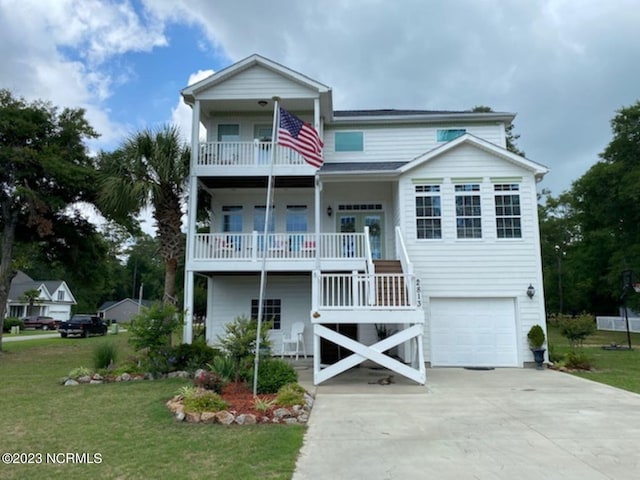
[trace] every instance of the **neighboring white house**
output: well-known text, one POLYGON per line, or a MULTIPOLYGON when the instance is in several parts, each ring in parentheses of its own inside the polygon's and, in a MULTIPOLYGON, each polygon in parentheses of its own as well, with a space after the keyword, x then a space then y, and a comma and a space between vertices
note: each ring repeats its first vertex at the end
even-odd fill
POLYGON ((526 334, 534 323, 546 329, 537 207, 536 185, 548 171, 544 166, 506 150, 506 130, 515 114, 495 112, 404 110, 363 110, 333 111, 332 89, 304 75, 255 54, 181 91, 193 111, 192 148, 185 283, 186 341, 191 341, 195 274, 208 277, 207 338, 211 344, 224 332, 224 324, 241 315, 257 317, 260 271, 266 254, 267 285, 264 306, 265 318, 275 320, 271 336, 276 352, 295 321, 304 321, 306 350, 314 354, 314 376, 316 384, 368 359, 424 384, 425 366, 521 367, 532 360, 526 334), (280 106, 311 124, 324 140, 324 165, 318 170, 308 165, 296 151, 271 143, 274 97, 280 97, 280 106), (211 214, 208 233, 196 233, 197 192, 206 193, 211 214), (266 192, 272 157, 275 186, 267 239, 264 235, 266 192), (396 346, 400 362, 382 353, 396 346), (383 340, 381 325, 394 335, 383 340), (206 139, 198 137, 201 126, 206 130, 206 139))
POLYGON ((38 315, 49 316, 57 320, 64 321, 69 319, 71 315, 71 307, 77 303, 71 291, 65 281, 59 280, 34 280, 23 272, 19 271, 11 282, 6 312, 8 317, 23 318, 29 314, 29 303, 24 297, 24 293, 29 290, 37 289, 40 293, 39 297, 33 306, 33 310, 32 315, 38 315))

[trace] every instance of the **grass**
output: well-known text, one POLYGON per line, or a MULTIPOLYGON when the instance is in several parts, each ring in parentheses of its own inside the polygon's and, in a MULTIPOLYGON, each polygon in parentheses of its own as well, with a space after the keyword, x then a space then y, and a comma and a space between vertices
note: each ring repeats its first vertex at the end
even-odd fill
MULTIPOLYGON (((53 479, 117 478, 126 479, 166 478, 177 479, 214 478, 219 479, 291 479, 305 427, 290 425, 227 426, 177 423, 163 403, 188 381, 177 379, 63 387, 57 381, 74 368, 81 366, 92 367, 93 347, 104 339, 97 337, 85 339, 41 339, 3 344, 4 353, 0 353, 0 376, 2 387, 0 398, 0 424, 1 452, 34 453, 101 453, 102 461, 98 464, 80 464, 0 465, 0 479, 46 478, 53 479)), ((120 348, 121 358, 125 359, 132 353, 125 334, 110 337, 120 348)))
MULTIPOLYGON (((596 371, 584 372, 573 372, 574 375, 637 393, 640 393, 640 334, 632 333, 631 338, 632 350, 605 350, 601 347, 613 344, 627 346, 627 337, 626 332, 612 332, 598 331, 586 339, 582 348, 592 361, 596 371)), ((556 352, 565 354, 570 351, 569 343, 559 332, 557 327, 548 325, 549 342, 556 352)))

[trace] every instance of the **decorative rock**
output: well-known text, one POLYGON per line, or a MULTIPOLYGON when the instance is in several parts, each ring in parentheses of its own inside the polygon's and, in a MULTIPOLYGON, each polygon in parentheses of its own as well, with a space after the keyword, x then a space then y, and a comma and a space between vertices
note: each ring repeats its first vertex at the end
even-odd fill
POLYGON ((292 418, 284 418, 283 421, 286 424, 294 424, 298 423, 298 422, 297 418, 290 417, 292 418))
POLYGON ((101 380, 97 380, 94 379, 90 380, 89 384, 94 384, 92 385, 101 384, 105 383, 101 380))
POLYGON ((91 377, 87 375, 88 376, 82 376, 77 379, 77 382, 80 383, 88 383, 91 381, 91 377))
POLYGON ((234 422, 235 418, 231 413, 225 410, 218 412, 215 415, 217 423, 223 424, 225 425, 229 425, 234 422))
POLYGON ((307 407, 310 409, 313 407, 314 401, 313 397, 307 393, 304 394, 304 399, 307 407))
POLYGON ((182 411, 178 411, 175 413, 175 417, 176 421, 181 422, 185 420, 186 416, 184 412, 182 411))
POLYGON ((67 377, 63 377, 59 380, 59 384, 64 385, 65 385, 65 383, 71 378, 67 377))
POLYGON ((298 423, 307 423, 309 418, 309 415, 306 413, 300 414, 297 418, 298 423))
POLYGON ((206 372, 205 370, 200 368, 201 369, 197 369, 194 373, 194 378, 196 378, 200 376, 201 375, 206 372))
POLYGON ((216 417, 216 413, 214 412, 203 412, 201 415, 201 422, 207 424, 215 423, 216 417))
POLYGON ((65 381, 64 386, 76 386, 80 383, 72 379, 69 379, 65 381))
POLYGON ((169 372, 167 375, 167 378, 189 378, 190 376, 188 372, 186 371, 177 371, 173 372, 169 372))
POLYGON ((100 381, 104 380, 104 377, 101 375, 97 373, 94 373, 91 377, 92 380, 100 381))
POLYGON ((290 411, 286 408, 278 408, 273 412, 274 418, 279 420, 285 418, 291 417, 292 415, 290 411))
POLYGON ((255 415, 251 414, 241 414, 236 417, 235 422, 240 425, 255 425, 257 422, 255 415))
POLYGON ((200 422, 201 418, 201 413, 197 412, 186 412, 186 418, 187 422, 192 423, 196 423, 200 422))
POLYGON ((120 377, 121 380, 119 381, 130 381, 131 379, 131 375, 128 373, 123 373, 120 377))
POLYGON ((144 376, 136 375, 131 377, 133 381, 137 381, 144 380, 144 376))

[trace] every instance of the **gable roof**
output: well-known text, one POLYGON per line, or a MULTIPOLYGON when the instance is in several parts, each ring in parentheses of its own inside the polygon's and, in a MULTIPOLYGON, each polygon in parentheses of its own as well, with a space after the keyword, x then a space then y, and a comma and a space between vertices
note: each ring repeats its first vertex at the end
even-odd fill
POLYGON ((261 66, 282 76, 294 82, 320 93, 331 93, 331 88, 305 75, 257 54, 253 54, 215 73, 208 77, 181 90, 181 93, 186 103, 193 104, 195 100, 195 96, 199 93, 227 80, 236 75, 255 66, 261 66))
POLYGON ((349 110, 333 111, 333 117, 330 123, 337 125, 359 123, 357 124, 390 123, 411 123, 416 122, 425 123, 456 122, 503 122, 507 125, 511 124, 516 115, 509 112, 475 112, 468 110, 463 111, 429 110, 389 109, 373 109, 371 110, 349 110))
MULTIPOLYGON (((23 272, 19 271, 11 281, 8 299, 9 303, 22 303, 21 299, 26 291, 34 289, 39 290, 44 296, 47 301, 57 302, 59 301, 53 298, 53 293, 61 287, 64 287, 71 298, 71 303, 75 304, 77 303, 71 291, 64 280, 47 280, 49 281, 34 280, 23 272)), ((67 303, 69 302, 58 302, 60 303, 67 303)))
POLYGON ((399 168, 400 173, 404 173, 418 166, 428 162, 457 147, 464 144, 471 145, 503 159, 522 168, 531 172, 535 175, 536 180, 540 181, 549 170, 546 166, 518 155, 508 150, 469 133, 464 134, 417 157, 403 166, 399 168))
MULTIPOLYGON (((105 312, 109 310, 117 307, 125 303, 132 303, 138 306, 138 301, 130 298, 126 298, 119 301, 109 301, 105 302, 98 308, 98 312, 105 312)), ((154 302, 150 300, 141 300, 141 304, 149 308, 154 302)))

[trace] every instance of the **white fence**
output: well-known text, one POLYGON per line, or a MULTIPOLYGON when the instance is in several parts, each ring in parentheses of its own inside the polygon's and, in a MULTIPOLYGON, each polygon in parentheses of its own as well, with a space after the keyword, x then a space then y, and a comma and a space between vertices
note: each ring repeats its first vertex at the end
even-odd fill
MULTIPOLYGON (((627 331, 625 318, 617 316, 615 317, 599 316, 596 318, 598 330, 613 331, 627 331)), ((640 317, 629 317, 629 329, 631 332, 640 333, 640 317)))

